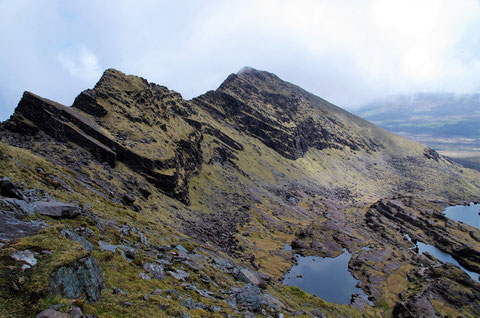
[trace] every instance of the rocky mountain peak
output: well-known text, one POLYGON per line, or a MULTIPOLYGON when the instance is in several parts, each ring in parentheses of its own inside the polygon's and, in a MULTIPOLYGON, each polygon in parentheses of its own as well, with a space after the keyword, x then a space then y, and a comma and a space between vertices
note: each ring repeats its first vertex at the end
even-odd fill
POLYGON ((113 68, 110 68, 105 70, 101 77, 95 85, 95 89, 98 89, 106 87, 118 87, 116 88, 123 87, 132 90, 136 88, 138 89, 144 86, 148 85, 148 82, 144 79, 140 77, 132 75, 128 75, 120 71, 113 68))
POLYGON ((290 83, 282 80, 274 74, 264 71, 259 71, 249 67, 241 69, 237 74, 231 74, 220 86, 216 91, 209 92, 195 99, 194 102, 220 118, 231 120, 238 129, 243 130, 260 139, 267 145, 285 157, 291 159, 301 158, 311 147, 320 150, 327 148, 348 148, 355 151, 361 148, 370 151, 374 151, 380 147, 378 141, 368 136, 366 129, 370 128, 367 123, 318 97, 313 95, 290 83))
POLYGON ((480 230, 447 219, 440 211, 448 203, 477 200, 480 194, 479 173, 456 165, 427 147, 387 132, 270 73, 249 68, 229 76, 219 88, 188 101, 165 87, 109 68, 95 86, 80 93, 70 108, 26 91, 11 118, 0 125, 0 233, 0 316, 17 317, 69 316, 182 317, 235 317, 300 315, 338 317, 407 317, 479 316, 480 285, 451 265, 439 264, 430 256, 416 253, 409 238, 434 245, 451 254, 471 270, 480 271, 480 230), (348 267, 371 302, 352 295, 351 306, 328 303, 293 286, 284 286, 281 279, 297 259, 293 253, 334 257, 347 251, 352 255, 348 267), (428 303, 432 299, 449 307, 447 312, 428 303))

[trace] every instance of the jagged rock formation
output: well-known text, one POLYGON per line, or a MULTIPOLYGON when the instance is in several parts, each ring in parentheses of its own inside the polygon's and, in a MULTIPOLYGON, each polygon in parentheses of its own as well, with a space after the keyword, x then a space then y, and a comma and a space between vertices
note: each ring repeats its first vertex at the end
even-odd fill
POLYGON ((480 195, 480 174, 460 167, 425 146, 391 134, 270 73, 247 68, 229 76, 219 88, 191 100, 184 100, 180 94, 141 78, 108 69, 93 89, 82 91, 70 108, 26 91, 12 117, 0 125, 0 178, 0 200, 0 286, 0 312, 12 317, 38 314, 47 308, 44 301, 54 293, 66 307, 51 308, 65 312, 79 307, 68 299, 80 297, 91 303, 82 308, 85 314, 104 316, 126 315, 202 317, 267 315, 362 316, 358 310, 346 305, 329 304, 277 282, 292 264, 294 252, 332 257, 346 249, 353 255, 348 267, 374 305, 351 298, 366 316, 392 315, 479 314, 472 302, 478 298, 478 284, 449 266, 439 266, 435 260, 415 253, 403 234, 434 245, 451 254, 468 269, 480 269, 480 234, 474 229, 445 221, 438 212, 448 203, 477 199, 480 195), (25 252, 36 260, 33 265, 11 257, 25 252), (282 249, 289 242, 295 251, 282 249), (15 303, 35 306, 10 306, 15 303))
POLYGON ((216 119, 229 121, 239 130, 245 130, 288 159, 299 159, 312 147, 320 150, 328 148, 359 150, 361 148, 368 151, 373 151, 382 147, 368 133, 368 125, 360 119, 293 85, 283 81, 273 74, 265 72, 260 72, 250 68, 244 68, 237 74, 230 75, 216 91, 211 91, 193 100, 197 104, 209 111, 216 119), (352 125, 361 130, 359 137, 350 133, 352 125))
MULTIPOLYGON (((40 130, 61 142, 72 142, 91 152, 98 160, 106 162, 113 168, 118 161, 139 173, 165 193, 189 204, 188 180, 201 170, 203 159, 201 143, 205 134, 215 137, 220 147, 215 148, 216 160, 234 162, 236 152, 243 150, 243 146, 205 121, 205 111, 222 125, 231 125, 235 130, 248 133, 286 158, 295 159, 302 158, 310 148, 321 150, 328 148, 344 151, 351 156, 360 151, 369 154, 376 152, 389 155, 390 169, 400 170, 399 161, 412 160, 419 166, 425 165, 418 157, 397 158, 397 151, 385 149, 385 145, 395 143, 391 136, 372 125, 269 73, 247 68, 237 74, 233 74, 215 91, 211 91, 189 102, 182 99, 179 94, 135 76, 127 76, 113 69, 107 70, 94 88, 82 92, 75 100, 72 107, 67 107, 25 91, 14 115, 4 126, 7 130, 25 134, 34 134, 40 130)), ((424 152, 425 158, 437 161, 441 159, 435 151, 425 147, 424 152)), ((411 180, 405 180, 410 182, 409 187, 422 187, 411 180)), ((400 171, 406 174, 410 171, 400 171)))

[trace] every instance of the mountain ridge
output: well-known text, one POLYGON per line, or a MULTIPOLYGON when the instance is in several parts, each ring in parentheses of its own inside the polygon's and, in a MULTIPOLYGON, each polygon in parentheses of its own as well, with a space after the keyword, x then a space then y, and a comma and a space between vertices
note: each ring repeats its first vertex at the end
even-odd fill
POLYGON ((2 276, 0 312, 13 316, 31 315, 45 309, 45 303, 62 302, 66 308, 72 308, 72 294, 64 293, 54 279, 63 267, 75 272, 93 271, 90 276, 97 279, 100 271, 107 290, 88 291, 97 298, 81 310, 100 315, 153 315, 206 317, 278 314, 341 316, 367 316, 415 313, 421 315, 451 312, 477 314, 480 310, 465 299, 475 299, 478 283, 467 281, 472 290, 461 299, 467 303, 455 302, 452 295, 462 289, 464 278, 449 267, 437 268, 434 262, 414 253, 403 237, 406 232, 413 238, 445 249, 467 267, 477 271, 480 267, 480 231, 454 222, 447 226, 439 211, 448 204, 478 200, 480 196, 480 173, 456 165, 425 146, 387 132, 270 73, 249 68, 229 76, 218 88, 190 100, 184 100, 180 94, 139 77, 108 68, 94 87, 81 92, 70 108, 26 92, 10 119, 0 125, 0 168, 18 194, 15 205, 2 192, 0 216, 37 234, 23 236, 14 231, 0 250, 0 270, 9 273, 14 253, 34 250, 40 261, 30 270, 2 276), (276 283, 293 264, 294 253, 331 257, 339 255, 344 249, 353 254, 349 267, 374 305, 358 302, 355 307, 326 303, 297 289, 276 283), (70 218, 35 212, 26 219, 17 206, 36 208, 37 201, 67 204, 70 218), (436 269, 445 275, 449 291, 431 283, 436 269), (10 303, 27 304, 30 296, 35 299, 33 308, 14 309, 10 303), (431 287, 419 297, 415 292, 423 283, 431 287), (435 306, 427 300, 436 296, 446 307, 435 306), (41 254, 42 249, 61 256, 59 260, 41 254), (241 303, 248 293, 256 304, 241 303), (385 269, 370 264, 380 257, 385 269), (18 287, 18 281, 23 274, 29 283, 18 287), (285 243, 292 243, 293 251, 282 250, 285 243), (158 288, 172 294, 151 294, 158 288), (419 277, 407 282, 404 276, 419 277), (397 286, 389 280, 403 281, 397 286), (272 306, 272 296, 279 302, 272 306))

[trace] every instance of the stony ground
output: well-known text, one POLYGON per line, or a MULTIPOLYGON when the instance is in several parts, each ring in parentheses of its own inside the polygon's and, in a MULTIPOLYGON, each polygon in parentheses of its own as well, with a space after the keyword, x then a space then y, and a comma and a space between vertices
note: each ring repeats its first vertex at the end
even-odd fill
POLYGON ((248 69, 232 75, 216 90, 186 102, 179 94, 135 76, 128 76, 116 70, 107 70, 94 89, 82 92, 70 108, 26 92, 13 117, 1 125, 0 136, 0 242, 0 313, 7 317, 43 316, 48 317, 255 317, 358 317, 479 316, 480 285, 454 266, 443 264, 430 255, 419 255, 410 239, 434 245, 454 256, 462 265, 474 271, 480 271, 480 233, 477 229, 445 219, 440 212, 447 205, 480 199, 480 173, 453 164, 426 146, 392 135, 267 72, 248 69), (353 297, 351 306, 328 303, 297 288, 282 286, 281 279, 294 262, 293 253, 334 257, 345 249, 353 255, 348 267, 372 303, 353 297), (283 251, 284 243, 292 243, 293 251, 283 251))

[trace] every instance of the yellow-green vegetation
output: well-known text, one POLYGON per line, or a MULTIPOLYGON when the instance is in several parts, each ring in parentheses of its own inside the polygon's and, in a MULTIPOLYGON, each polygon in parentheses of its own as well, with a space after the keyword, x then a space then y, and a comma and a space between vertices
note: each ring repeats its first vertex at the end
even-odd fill
MULTIPOLYGON (((425 288, 426 282, 419 279, 408 282, 405 278, 421 268, 409 242, 404 240, 402 230, 433 243, 426 229, 401 227, 403 221, 393 225, 380 214, 367 226, 372 204, 381 199, 396 196, 413 205, 404 209, 418 219, 433 211, 439 211, 439 203, 476 199, 480 194, 480 173, 459 167, 421 145, 389 133, 267 73, 234 75, 218 90, 190 101, 184 101, 179 94, 135 76, 128 76, 115 70, 108 70, 93 91, 86 91, 102 114, 77 105, 67 110, 77 118, 83 118, 103 136, 88 136, 101 144, 105 143, 116 156, 110 166, 100 161, 95 151, 81 148, 76 140, 54 140, 41 131, 17 143, 0 135, 0 176, 8 177, 25 192, 32 189, 50 198, 82 207, 82 215, 69 219, 35 215, 24 220, 40 219, 49 225, 36 234, 12 240, 0 248, 0 290, 0 313, 9 317, 33 316, 51 305, 63 304, 59 311, 68 312, 72 306, 79 306, 84 313, 107 317, 174 317, 186 314, 190 317, 242 317, 245 311, 230 302, 245 282, 240 281, 239 270, 247 268, 259 278, 263 296, 270 293, 283 305, 280 310, 261 305, 254 314, 260 316, 275 315, 279 310, 289 316, 308 317, 317 309, 326 317, 389 317, 404 291, 408 297, 425 288), (292 265, 292 257, 296 251, 308 255, 337 256, 346 248, 352 255, 350 270, 374 299, 372 306, 365 304, 362 311, 351 306, 329 303, 296 287, 282 285, 279 281, 292 265), (84 297, 69 299, 49 293, 48 286, 53 271, 90 255, 99 262, 105 287, 98 302, 88 303, 84 297), (13 252, 25 250, 34 251, 39 263, 23 272, 11 256, 13 252), (81 244, 60 235, 62 228, 78 233, 95 246, 90 254, 81 244), (165 264, 165 278, 142 279, 151 274, 144 264, 165 264), (284 245, 296 241, 298 250, 284 251, 284 245), (116 252, 101 249, 100 244, 111 244, 116 252), (177 201, 181 189, 189 200, 177 201), (175 273, 185 274, 187 278, 175 278, 175 273)), ((480 251, 480 242, 472 240, 460 226, 445 230, 459 242, 480 251)), ((431 303, 444 315, 458 314, 451 306, 439 300, 431 303)), ((16 114, 19 127, 39 125, 16 114)), ((447 229, 446 222, 432 217, 432 225, 447 229)), ((468 308, 458 312, 468 315, 468 308)))
MULTIPOLYGON (((362 313, 358 310, 346 305, 342 305, 326 302, 315 296, 307 293, 295 286, 283 286, 268 291, 286 305, 301 310, 308 311, 318 309, 327 317, 362 317, 362 313)), ((300 315, 300 317, 308 317, 308 315, 300 315)))

